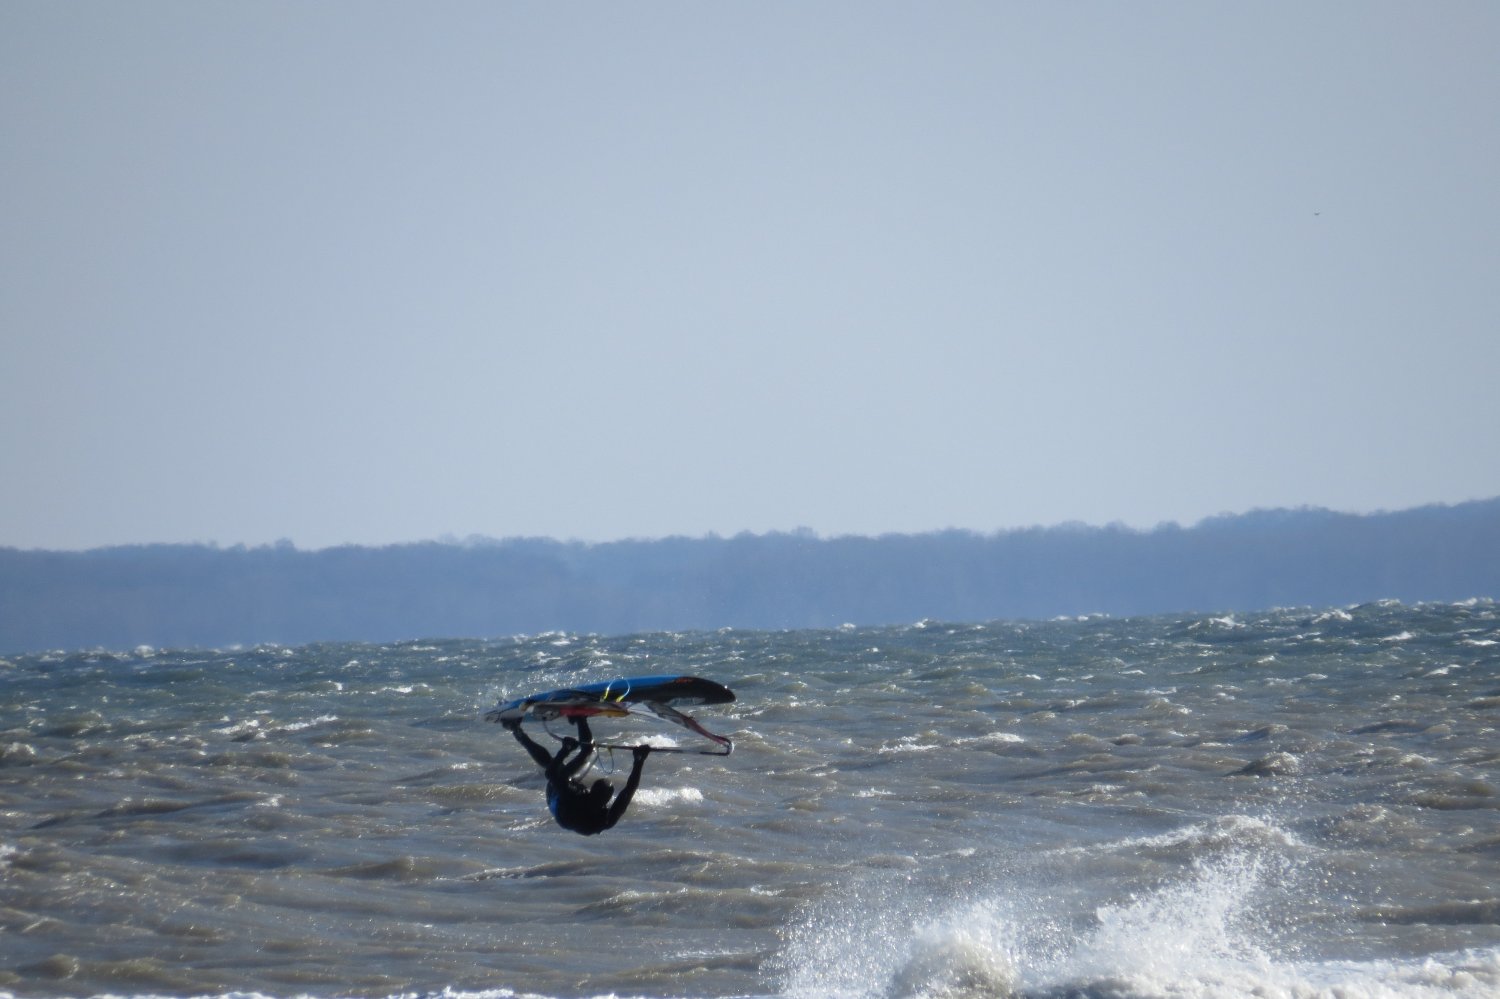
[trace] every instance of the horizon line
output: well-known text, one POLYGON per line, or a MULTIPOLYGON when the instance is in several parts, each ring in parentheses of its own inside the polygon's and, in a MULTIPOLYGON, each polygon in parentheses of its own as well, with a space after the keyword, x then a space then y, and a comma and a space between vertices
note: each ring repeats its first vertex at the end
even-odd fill
POLYGON ((746 529, 728 535, 712 530, 699 535, 673 534, 652 536, 632 535, 601 540, 588 540, 547 535, 511 535, 500 537, 476 533, 460 537, 447 532, 434 537, 385 542, 347 542, 303 548, 285 537, 269 542, 221 542, 216 540, 116 542, 81 548, 24 547, 0 544, 0 550, 52 554, 81 554, 153 547, 200 548, 221 551, 293 551, 306 554, 354 548, 375 550, 429 545, 464 548, 498 547, 516 543, 548 543, 563 546, 602 547, 618 544, 647 544, 674 541, 702 542, 791 537, 809 541, 874 540, 956 534, 988 538, 1039 531, 1119 531, 1143 535, 1167 531, 1189 531, 1233 520, 1283 514, 1324 515, 1347 518, 1369 518, 1500 502, 1500 495, 1452 502, 1438 501, 1406 507, 1355 512, 1307 504, 1296 506, 1255 507, 1239 512, 1224 512, 1203 517, 1187 526, 1176 520, 1163 520, 1150 527, 1134 527, 1118 519, 1101 525, 1078 520, 985 529, 952 526, 921 530, 889 531, 876 534, 855 532, 821 533, 807 525, 759 532, 746 529))

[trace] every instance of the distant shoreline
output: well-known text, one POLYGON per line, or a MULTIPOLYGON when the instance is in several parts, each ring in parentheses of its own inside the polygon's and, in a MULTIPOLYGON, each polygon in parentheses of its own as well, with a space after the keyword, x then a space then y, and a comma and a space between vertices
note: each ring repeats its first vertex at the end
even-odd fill
POLYGON ((1187 529, 1170 523, 1150 530, 1072 524, 983 534, 963 531, 822 538, 810 531, 592 543, 531 538, 300 550, 288 543, 253 548, 157 544, 62 552, 0 548, 0 652, 91 648, 174 647, 529 634, 553 630, 607 634, 728 627, 782 629, 891 624, 921 620, 982 621, 1099 613, 1116 616, 1302 606, 1338 606, 1389 598, 1412 602, 1500 596, 1500 498, 1361 515, 1306 508, 1211 518, 1187 529))

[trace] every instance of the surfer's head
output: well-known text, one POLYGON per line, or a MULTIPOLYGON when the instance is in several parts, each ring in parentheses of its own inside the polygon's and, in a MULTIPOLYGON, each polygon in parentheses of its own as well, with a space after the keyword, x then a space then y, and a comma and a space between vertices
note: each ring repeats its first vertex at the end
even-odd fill
POLYGON ((613 791, 613 786, 606 780, 601 778, 595 781, 591 787, 589 793, 592 802, 601 806, 606 806, 613 791))

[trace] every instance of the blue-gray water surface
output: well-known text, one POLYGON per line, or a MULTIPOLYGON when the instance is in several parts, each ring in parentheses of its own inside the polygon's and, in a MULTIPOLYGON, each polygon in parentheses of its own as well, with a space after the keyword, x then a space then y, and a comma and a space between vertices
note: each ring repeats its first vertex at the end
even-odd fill
MULTIPOLYGON (((420 996, 905 998, 912 997, 1500 996, 1500 612, 1490 600, 1454 605, 1379 605, 1196 618, 1103 619, 806 631, 531 637, 199 651, 151 650, 12 656, 0 662, 0 992, 18 996, 420 996), (500 699, 585 681, 663 672, 705 675, 734 687, 740 700, 694 714, 736 741, 731 757, 653 754, 633 807, 613 831, 585 839, 552 824, 537 766, 483 711, 500 699)), ((683 729, 646 729, 634 720, 595 723, 601 735, 692 745, 683 729)), ((620 784, 630 761, 620 752, 597 765, 620 784)))

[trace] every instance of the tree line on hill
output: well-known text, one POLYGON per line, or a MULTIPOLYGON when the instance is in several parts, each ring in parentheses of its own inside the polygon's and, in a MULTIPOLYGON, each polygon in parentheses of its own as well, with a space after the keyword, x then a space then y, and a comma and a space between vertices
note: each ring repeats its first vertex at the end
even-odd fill
POLYGON ((87 648, 194 647, 343 640, 382 641, 429 637, 490 637, 556 630, 618 634, 655 630, 816 628, 923 620, 978 621, 1099 613, 1117 616, 1353 604, 1387 597, 1412 602, 1500 596, 1500 499, 1357 516, 1315 509, 1261 511, 1148 530, 1070 525, 982 534, 957 530, 911 535, 821 538, 809 532, 587 543, 534 538, 299 550, 285 543, 273 546, 143 545, 68 552, 0 548, 0 652, 87 648))

